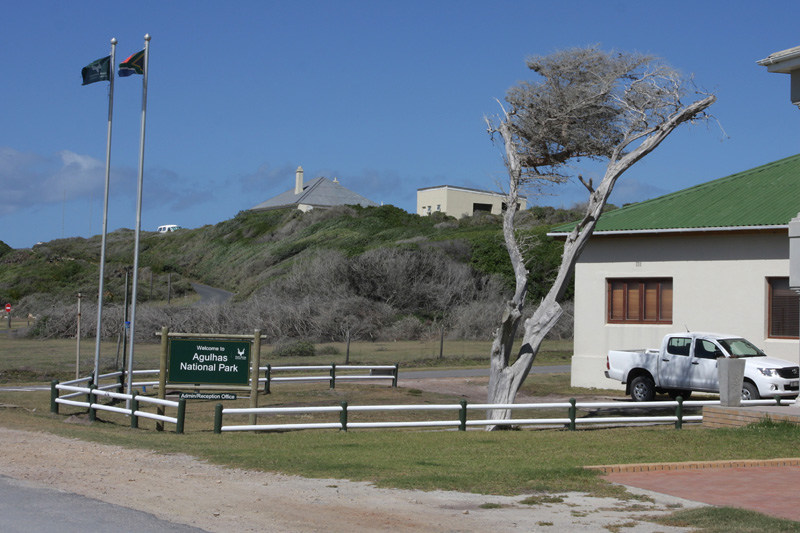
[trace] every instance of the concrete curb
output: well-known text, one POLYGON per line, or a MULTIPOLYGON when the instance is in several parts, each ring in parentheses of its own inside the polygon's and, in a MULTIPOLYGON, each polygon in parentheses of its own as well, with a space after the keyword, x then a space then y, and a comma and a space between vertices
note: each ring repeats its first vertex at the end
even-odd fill
POLYGON ((796 466, 800 466, 800 458, 782 458, 780 459, 750 460, 695 461, 691 462, 667 463, 655 463, 633 464, 586 466, 585 469, 592 470, 599 470, 605 474, 616 473, 681 470, 700 469, 738 468, 739 467, 757 467, 796 466))

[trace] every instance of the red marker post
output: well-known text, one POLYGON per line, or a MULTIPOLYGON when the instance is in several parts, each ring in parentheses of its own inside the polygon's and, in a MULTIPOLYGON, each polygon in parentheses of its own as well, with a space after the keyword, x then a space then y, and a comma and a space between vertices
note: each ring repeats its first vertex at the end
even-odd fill
POLYGON ((11 329, 11 318, 10 314, 11 310, 11 304, 6 304, 5 306, 5 310, 7 314, 8 324, 8 329, 11 329))

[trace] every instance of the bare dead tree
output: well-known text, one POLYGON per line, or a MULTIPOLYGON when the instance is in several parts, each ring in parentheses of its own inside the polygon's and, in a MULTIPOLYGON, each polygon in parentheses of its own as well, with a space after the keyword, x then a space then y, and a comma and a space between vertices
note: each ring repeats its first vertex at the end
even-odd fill
MULTIPOLYGON (((653 57, 631 53, 608 52, 589 47, 561 51, 551 55, 530 58, 526 64, 542 78, 536 82, 523 82, 509 90, 500 116, 486 119, 489 135, 502 141, 509 180, 507 206, 503 221, 503 234, 515 275, 515 293, 507 302, 491 348, 488 402, 492 404, 511 404, 527 376, 544 338, 563 313, 560 304, 575 264, 593 231, 618 178, 629 168, 652 151, 682 123, 708 120, 706 110, 717 98, 696 90, 690 80, 653 57), (579 177, 589 194, 585 213, 565 241, 561 263, 553 285, 533 315, 524 322, 521 344, 512 363, 513 342, 521 322, 529 283, 529 274, 514 224, 519 197, 523 190, 567 181, 571 162, 581 157, 606 162, 606 172, 598 185, 579 177), (682 101, 687 95, 696 100, 686 106, 682 101)), ((509 409, 495 409, 486 414, 491 419, 510 419, 509 409)))

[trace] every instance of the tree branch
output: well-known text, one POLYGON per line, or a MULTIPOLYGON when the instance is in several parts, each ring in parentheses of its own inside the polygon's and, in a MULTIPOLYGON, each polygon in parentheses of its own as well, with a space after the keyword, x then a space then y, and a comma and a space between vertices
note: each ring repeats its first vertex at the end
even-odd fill
POLYGON ((592 180, 590 177, 588 184, 583 178, 582 175, 578 175, 578 178, 581 183, 587 188, 590 194, 595 192, 594 191, 592 180))

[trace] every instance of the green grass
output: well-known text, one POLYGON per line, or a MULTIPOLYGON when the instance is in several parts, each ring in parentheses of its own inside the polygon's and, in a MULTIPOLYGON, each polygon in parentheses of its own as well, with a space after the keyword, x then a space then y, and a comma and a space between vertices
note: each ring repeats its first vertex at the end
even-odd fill
POLYGON ((678 511, 669 516, 652 519, 657 523, 668 526, 679 527, 692 527, 704 533, 741 533, 764 532, 776 533, 785 532, 800 532, 800 523, 793 521, 775 518, 752 511, 730 507, 704 507, 688 510, 678 511))

